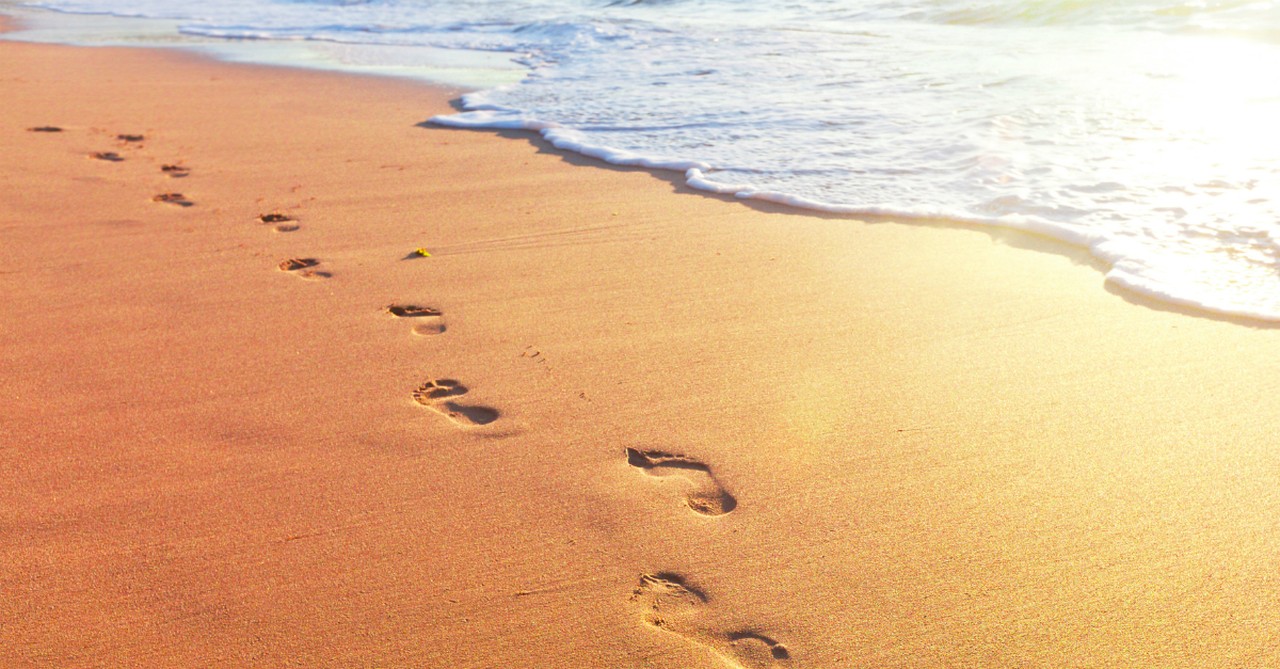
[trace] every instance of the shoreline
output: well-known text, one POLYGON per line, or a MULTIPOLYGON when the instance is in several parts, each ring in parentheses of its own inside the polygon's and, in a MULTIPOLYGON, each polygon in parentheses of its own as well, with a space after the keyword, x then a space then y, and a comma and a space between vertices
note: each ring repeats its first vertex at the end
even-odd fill
MULTIPOLYGON (((166 44, 162 36, 175 26, 143 28, 133 39, 120 40, 128 32, 117 26, 109 30, 119 44, 90 42, 78 45, 61 40, 71 36, 92 33, 93 29, 139 22, 166 24, 165 20, 71 13, 16 7, 0 2, 0 11, 26 11, 87 19, 90 23, 52 40, 48 34, 33 43, 97 47, 156 48, 230 64, 296 69, 406 81, 419 85, 448 89, 455 92, 448 111, 427 117, 422 124, 485 132, 526 134, 520 138, 540 142, 557 152, 585 157, 587 166, 644 170, 665 181, 680 182, 685 191, 738 202, 770 212, 786 212, 832 220, 937 225, 978 230, 1010 243, 1066 256, 1079 264, 1082 253, 1101 276, 1101 288, 1140 306, 1251 327, 1280 329, 1280 317, 1236 304, 1211 304, 1217 298, 1171 293, 1162 285, 1117 266, 1126 262, 1123 256, 1109 257, 1079 232, 1047 219, 1005 220, 891 211, 811 202, 787 194, 764 191, 744 193, 705 178, 706 164, 687 173, 684 167, 651 164, 648 158, 630 157, 607 147, 589 145, 581 146, 566 138, 545 134, 549 130, 498 123, 491 126, 458 117, 465 112, 460 101, 464 95, 516 80, 502 79, 495 60, 477 61, 477 52, 453 50, 426 59, 435 63, 417 73, 333 61, 320 65, 325 57, 269 40, 260 41, 285 50, 258 47, 256 54, 245 57, 233 48, 219 48, 220 39, 183 36, 184 45, 166 44), (467 65, 451 73, 440 58, 467 61, 467 65)), ((40 32, 58 32, 53 23, 22 26, 25 31, 38 27, 40 32)))
POLYGON ((458 666, 711 667, 1229 665, 1280 660, 1270 642, 1280 627, 1272 530, 1279 511, 1275 331, 1141 307, 1102 289, 1080 255, 1046 253, 1038 240, 996 231, 820 217, 706 195, 645 170, 613 167, 503 134, 421 126, 457 93, 412 82, 236 64, 158 51, 0 43, 9 151, 0 157, 0 236, 6 442, 0 467, 16 485, 0 494, 6 535, 0 654, 5 666, 458 666), (153 198, 179 192, 190 207, 153 198))

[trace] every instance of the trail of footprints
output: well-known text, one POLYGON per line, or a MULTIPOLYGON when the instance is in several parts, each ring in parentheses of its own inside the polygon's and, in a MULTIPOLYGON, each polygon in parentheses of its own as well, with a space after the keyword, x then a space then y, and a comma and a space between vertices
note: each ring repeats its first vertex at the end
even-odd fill
MULTIPOLYGON (((791 653, 784 645, 760 631, 749 629, 726 632, 716 630, 704 623, 702 612, 711 597, 690 583, 687 578, 673 571, 653 574, 642 574, 630 600, 644 622, 656 629, 682 637, 690 643, 708 650, 729 667, 736 669, 758 669, 790 665, 791 653)), ((737 500, 718 480, 708 465, 687 456, 666 451, 625 448, 627 463, 652 477, 679 479, 688 490, 684 501, 692 511, 705 516, 721 516, 732 512, 737 506, 737 500)))
MULTIPOLYGON (((111 163, 124 163, 128 159, 121 151, 142 149, 146 136, 141 134, 129 133, 119 133, 114 136, 117 150, 93 151, 87 154, 90 159, 111 163)), ((194 206, 194 202, 183 194, 178 192, 166 192, 153 195, 151 201, 185 208, 194 206)), ((179 162, 161 164, 159 168, 161 174, 173 179, 185 178, 191 174, 191 168, 179 162)), ((51 125, 27 127, 27 132, 52 134, 65 132, 64 128, 51 125)), ((288 217, 278 214, 268 214, 259 218, 265 222, 286 221, 292 221, 288 217)), ((289 232, 299 229, 298 225, 292 223, 276 225, 276 231, 289 232)))
MULTIPOLYGON (((718 657, 729 669, 760 669, 790 665, 791 653, 783 644, 758 630, 748 629, 726 632, 713 629, 702 622, 710 597, 676 572, 643 573, 629 598, 643 623, 665 633, 674 634, 718 657)), ((737 499, 718 481, 710 466, 686 455, 659 450, 645 450, 625 448, 626 462, 647 476, 685 488, 685 505, 699 516, 716 517, 730 513, 737 508, 737 499)), ((456 379, 443 378, 426 381, 411 393, 414 402, 442 415, 461 428, 490 425, 502 416, 497 409, 464 401, 468 388, 456 379)), ((413 304, 395 304, 384 307, 387 314, 413 322, 410 331, 417 336, 439 335, 447 330, 441 310, 413 304)), ((329 278, 332 273, 319 268, 320 260, 308 256, 283 259, 277 269, 310 280, 329 278)), ((300 227, 292 217, 275 211, 257 216, 259 221, 279 232, 296 232, 300 227)), ((179 192, 155 194, 152 201, 184 207, 195 204, 179 192)), ((178 163, 162 164, 161 172, 171 178, 185 178, 191 169, 178 163)), ((102 151, 89 154, 92 159, 113 163, 127 160, 117 151, 102 151)), ((119 134, 115 139, 123 146, 137 147, 145 139, 143 135, 119 134)), ((63 129, 54 125, 27 128, 28 132, 61 133, 63 129)))
MULTIPOLYGON (((790 666, 792 657, 788 647, 761 631, 753 629, 721 631, 704 622, 709 596, 674 571, 642 575, 629 600, 643 622, 661 632, 676 635, 694 646, 711 653, 730 669, 761 669, 790 666)), ((624 451, 627 463, 645 475, 684 489, 684 500, 689 509, 702 516, 719 517, 737 509, 738 501, 718 479, 707 464, 686 455, 660 450, 645 450, 627 447, 624 451)), ((417 403, 447 417, 463 428, 487 425, 499 419, 502 414, 494 408, 466 403, 462 399, 468 392, 467 387, 456 379, 443 378, 427 381, 413 391, 412 396, 417 403)), ((412 330, 416 335, 434 335, 444 332, 443 316, 439 309, 411 304, 393 304, 384 309, 395 318, 417 321, 412 330)))
MULTIPOLYGON (((124 152, 141 150, 144 146, 145 135, 130 133, 114 134, 115 150, 92 151, 88 154, 88 158, 109 163, 121 163, 128 159, 124 152)), ((318 258, 296 257, 280 261, 277 266, 280 271, 309 280, 329 279, 332 273, 319 267, 318 258)), ((301 227, 290 216, 276 212, 258 215, 259 222, 272 225, 276 232, 295 232, 301 227)), ((150 197, 153 202, 183 208, 193 207, 196 203, 181 192, 161 192, 150 197)), ((163 163, 159 167, 160 173, 172 179, 182 179, 191 175, 191 168, 179 162, 163 163)), ((29 133, 60 134, 65 132, 64 128, 52 125, 27 127, 29 133)), ((427 334, 431 327, 424 323, 422 333, 427 334)))
MULTIPOLYGON (((185 208, 195 204, 181 193, 168 192, 154 195, 151 199, 155 202, 169 204, 185 208)), ((122 150, 126 148, 135 149, 141 148, 146 136, 139 134, 120 133, 114 136, 118 149, 122 150)), ((89 152, 88 157, 94 160, 111 163, 120 163, 126 161, 126 157, 118 150, 109 151, 105 150, 89 152)), ((186 176, 190 173, 190 169, 178 163, 163 164, 160 168, 161 173, 173 178, 181 178, 186 176)), ((28 132, 39 133, 63 133, 64 129, 58 126, 46 125, 26 128, 28 132)))

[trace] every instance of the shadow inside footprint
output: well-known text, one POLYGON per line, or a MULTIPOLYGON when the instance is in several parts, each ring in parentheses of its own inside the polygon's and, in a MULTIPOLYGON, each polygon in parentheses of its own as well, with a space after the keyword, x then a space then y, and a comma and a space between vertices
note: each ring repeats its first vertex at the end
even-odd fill
POLYGON ((152 200, 156 202, 171 204, 183 207, 190 207, 195 204, 180 193, 164 193, 153 196, 152 200))
POLYGON ((790 660, 790 653, 786 647, 768 636, 754 632, 744 631, 727 634, 727 638, 736 655, 751 666, 767 665, 771 659, 776 660, 790 660))
POLYGON ((31 127, 27 128, 27 132, 54 133, 63 132, 62 127, 52 126, 38 126, 36 127, 31 127))
POLYGON ((99 160, 110 162, 120 162, 125 159, 115 152, 96 152, 89 155, 90 157, 99 160))
POLYGON ((447 398, 463 395, 469 390, 458 381, 453 379, 438 379, 429 381, 420 386, 413 394, 414 399, 425 406, 447 398))
POLYGON ((265 224, 276 224, 273 229, 277 232, 293 232, 299 230, 300 226, 289 216, 282 214, 274 213, 262 214, 257 217, 259 221, 265 224))
POLYGON ((390 313, 399 318, 412 318, 416 321, 411 330, 414 334, 425 336, 442 334, 446 329, 442 316, 442 312, 437 309, 415 305, 390 305, 385 309, 390 313))
POLYGON ((460 404, 450 399, 467 393, 468 389, 458 381, 453 379, 437 379, 425 383, 413 392, 412 396, 416 402, 448 417, 455 422, 464 425, 486 425, 500 418, 500 412, 490 407, 460 404))
POLYGON ((295 271, 316 266, 320 262, 316 258, 291 258, 280 262, 278 268, 283 271, 295 271))
POLYGON ((665 629, 683 619, 694 613, 697 607, 708 602, 707 596, 697 588, 689 584, 683 576, 669 571, 655 574, 641 574, 639 585, 633 591, 629 600, 639 606, 642 615, 646 622, 653 626, 665 629))
POLYGON ((627 459, 629 464, 642 470, 651 476, 660 477, 678 475, 691 480, 695 487, 686 500, 689 507, 696 512, 703 515, 714 516, 724 515, 734 510, 737 505, 736 499, 718 482, 707 465, 685 456, 656 450, 644 451, 632 448, 626 448, 627 459))
POLYGON ((189 173, 189 168, 180 165, 172 164, 161 165, 161 171, 168 176, 172 178, 181 178, 186 177, 189 173))
POLYGON ((704 592, 689 583, 685 577, 670 571, 654 574, 642 574, 639 583, 632 593, 630 600, 647 624, 662 631, 680 636, 690 643, 710 650, 728 667, 735 669, 764 669, 790 663, 791 655, 787 648, 769 636, 753 631, 721 633, 707 627, 702 612, 710 600, 704 592))
POLYGON ((324 279, 332 277, 331 273, 314 269, 319 264, 319 260, 314 258, 292 258, 279 262, 278 269, 285 272, 289 272, 306 279, 324 279))
POLYGON ((450 401, 439 404, 437 409, 452 419, 458 422, 476 425, 486 425, 495 421, 499 416, 499 411, 486 407, 461 405, 450 401))

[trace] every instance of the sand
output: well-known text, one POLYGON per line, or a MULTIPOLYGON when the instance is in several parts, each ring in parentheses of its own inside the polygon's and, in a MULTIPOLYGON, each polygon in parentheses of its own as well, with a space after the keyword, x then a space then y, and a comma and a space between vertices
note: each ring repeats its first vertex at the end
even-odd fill
POLYGON ((0 482, 0 666, 9 667, 968 667, 1280 667, 1280 330, 1171 309, 1105 287, 1099 268, 1076 250, 1041 238, 958 227, 816 216, 689 192, 673 175, 616 168, 554 151, 530 134, 464 131, 421 125, 459 93, 401 81, 223 64, 171 52, 0 44, 0 482))

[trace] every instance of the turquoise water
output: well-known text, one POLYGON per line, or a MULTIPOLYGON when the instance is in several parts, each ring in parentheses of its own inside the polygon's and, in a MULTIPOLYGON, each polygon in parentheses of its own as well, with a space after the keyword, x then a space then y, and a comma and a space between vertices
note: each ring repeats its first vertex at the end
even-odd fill
POLYGON ((182 39, 221 44, 228 53, 250 54, 288 47, 279 58, 351 65, 465 83, 480 90, 464 98, 468 111, 435 121, 459 126, 537 129, 556 145, 614 162, 681 170, 694 187, 821 210, 942 218, 1030 230, 1089 248, 1108 268, 1106 281, 1159 298, 1233 315, 1280 321, 1280 69, 1280 2, 925 1, 580 0, 372 1, 241 0, 234 2, 50 0, 34 4, 67 12, 149 17, 182 39))

